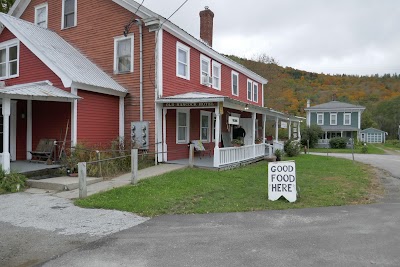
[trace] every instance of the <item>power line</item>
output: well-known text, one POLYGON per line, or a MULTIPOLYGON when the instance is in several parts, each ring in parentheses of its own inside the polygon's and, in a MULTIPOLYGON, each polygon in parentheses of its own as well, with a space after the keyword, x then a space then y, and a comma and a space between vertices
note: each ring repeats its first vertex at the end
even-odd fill
POLYGON ((189 1, 187 0, 185 0, 170 16, 161 24, 159 28, 161 29, 161 28, 166 21, 167 21, 176 13, 189 1))
POLYGON ((125 24, 123 35, 124 33, 124 37, 125 35, 126 37, 129 32, 132 26, 135 22, 135 16, 139 10, 142 6, 145 0, 142 0, 142 1, 138 7, 137 8, 132 17, 132 18, 126 26, 125 24))

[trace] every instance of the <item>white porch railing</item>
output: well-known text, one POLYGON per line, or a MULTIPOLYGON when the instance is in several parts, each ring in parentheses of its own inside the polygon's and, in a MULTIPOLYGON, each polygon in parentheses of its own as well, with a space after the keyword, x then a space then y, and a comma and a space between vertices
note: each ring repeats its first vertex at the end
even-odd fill
POLYGON ((274 151, 276 151, 278 149, 283 151, 284 149, 284 144, 280 142, 276 141, 274 141, 273 144, 274 151))
POLYGON ((266 154, 266 144, 256 144, 254 145, 250 145, 238 147, 231 147, 221 148, 219 149, 220 155, 220 166, 223 165, 234 163, 239 163, 247 160, 265 156, 266 154))
POLYGON ((318 144, 329 144, 329 139, 318 139, 318 144))

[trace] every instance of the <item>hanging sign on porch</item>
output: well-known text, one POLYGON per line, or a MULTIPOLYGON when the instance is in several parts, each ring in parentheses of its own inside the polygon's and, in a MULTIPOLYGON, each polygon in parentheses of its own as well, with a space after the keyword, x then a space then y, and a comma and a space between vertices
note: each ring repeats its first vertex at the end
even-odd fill
POLYGON ((282 161, 278 162, 269 162, 268 167, 268 200, 274 201, 278 199, 282 196, 286 198, 290 202, 294 202, 297 200, 296 179, 296 170, 294 161, 282 161))
POLYGON ((286 129, 287 127, 287 122, 283 121, 281 121, 281 128, 282 128, 286 129))
POLYGON ((238 117, 233 116, 229 116, 228 119, 228 123, 232 125, 239 125, 239 122, 240 118, 238 117))
POLYGON ((183 102, 181 103, 164 103, 164 107, 214 107, 218 104, 217 103, 213 102, 201 102, 187 103, 183 102))

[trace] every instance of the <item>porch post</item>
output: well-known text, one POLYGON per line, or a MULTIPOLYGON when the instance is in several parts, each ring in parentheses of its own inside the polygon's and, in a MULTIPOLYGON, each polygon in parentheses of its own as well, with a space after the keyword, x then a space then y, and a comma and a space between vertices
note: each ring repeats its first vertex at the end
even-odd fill
POLYGON ((2 101, 2 105, 3 125, 3 145, 2 162, 1 162, 3 170, 7 173, 11 172, 10 171, 10 163, 9 142, 9 131, 10 129, 9 124, 11 105, 11 100, 8 98, 3 98, 2 101))
POLYGON ((163 144, 162 155, 163 160, 165 163, 168 159, 167 160, 168 153, 167 155, 168 148, 167 150, 166 133, 166 119, 167 111, 169 111, 165 108, 163 108, 162 123, 162 132, 163 136, 162 140, 163 144))
MULTIPOLYGON (((78 103, 76 99, 71 103, 71 147, 75 147, 77 143, 77 103, 78 103)), ((71 93, 75 95, 77 95, 77 88, 71 88, 71 93)))
POLYGON ((157 157, 157 162, 162 162, 163 160, 163 156, 162 158, 163 153, 161 153, 163 150, 163 124, 164 126, 163 119, 163 104, 156 103, 155 105, 156 107, 156 114, 155 116, 156 120, 155 127, 156 125, 155 134, 156 150, 157 154, 156 159, 157 157))
POLYGON ((275 124, 275 141, 278 142, 278 133, 279 125, 278 127, 279 122, 279 118, 277 116, 275 120, 276 121, 275 124))
POLYGON ((254 112, 252 112, 252 138, 253 154, 253 158, 254 158, 256 154, 255 147, 255 137, 256 131, 255 127, 256 117, 257 114, 254 112))
POLYGON ((297 125, 298 125, 298 140, 301 140, 301 138, 300 125, 301 121, 299 121, 297 125))
POLYGON ((263 129, 262 138, 263 138, 262 141, 263 145, 265 143, 265 139, 266 127, 266 116, 267 118, 266 114, 262 114, 263 125, 263 129))
POLYGON ((288 137, 290 140, 292 136, 291 129, 291 121, 289 118, 288 125, 288 137))
POLYGON ((214 157, 213 167, 219 167, 220 163, 220 157, 219 146, 221 131, 221 120, 220 105, 222 105, 220 102, 217 107, 215 109, 216 122, 215 137, 214 157))
POLYGON ((124 97, 122 96, 120 96, 119 101, 119 133, 120 143, 124 141, 124 127, 125 127, 124 123, 125 119, 124 108, 124 97))
POLYGON ((32 100, 27 100, 26 123, 27 121, 26 138, 26 146, 27 152, 26 156, 27 160, 31 160, 32 158, 32 156, 30 152, 28 151, 32 151, 32 100))

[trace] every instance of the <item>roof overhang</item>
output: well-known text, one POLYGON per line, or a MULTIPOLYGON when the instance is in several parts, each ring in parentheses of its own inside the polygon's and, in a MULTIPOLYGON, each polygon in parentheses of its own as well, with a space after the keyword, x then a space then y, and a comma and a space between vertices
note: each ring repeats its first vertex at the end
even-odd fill
POLYGON ((5 87, 2 89, 0 89, 0 98, 5 98, 25 100, 50 101, 63 102, 71 102, 82 98, 78 96, 53 86, 49 81, 41 81, 43 82, 38 82, 18 85, 5 87))
MULTIPOLYGON (((283 120, 288 120, 296 122, 300 122, 305 118, 290 115, 264 107, 262 107, 224 96, 217 95, 198 92, 189 93, 160 98, 155 101, 156 103, 165 104, 181 104, 185 103, 189 104, 200 103, 223 103, 223 107, 234 109, 243 112, 250 112, 262 114, 283 120)), ((212 106, 202 105, 197 106, 185 105, 179 106, 185 108, 208 108, 215 107, 219 106, 217 104, 212 106)), ((180 107, 174 105, 170 108, 180 107)))

